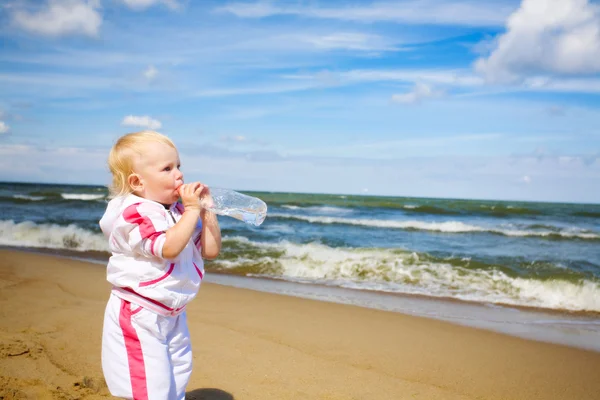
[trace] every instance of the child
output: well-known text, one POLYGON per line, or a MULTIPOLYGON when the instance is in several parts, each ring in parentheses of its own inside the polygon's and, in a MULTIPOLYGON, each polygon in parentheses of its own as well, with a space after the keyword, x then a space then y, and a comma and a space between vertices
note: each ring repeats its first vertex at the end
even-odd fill
POLYGON ((102 369, 111 394, 120 398, 160 400, 183 399, 192 368, 192 351, 186 319, 185 307, 196 295, 204 275, 203 258, 213 259, 220 253, 221 235, 216 215, 202 208, 201 197, 211 201, 209 188, 200 183, 184 184, 178 152, 170 139, 151 130, 124 135, 118 140, 111 150, 108 162, 113 178, 111 192, 112 198, 99 224, 108 241, 112 254, 107 265, 107 280, 114 286, 105 311, 102 344, 102 369))

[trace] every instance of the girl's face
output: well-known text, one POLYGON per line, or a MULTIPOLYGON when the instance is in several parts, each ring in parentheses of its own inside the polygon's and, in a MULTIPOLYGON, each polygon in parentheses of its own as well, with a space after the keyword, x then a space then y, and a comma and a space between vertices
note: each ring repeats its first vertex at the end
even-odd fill
POLYGON ((177 190, 183 183, 183 175, 180 169, 180 162, 178 153, 176 149, 166 144, 159 142, 145 144, 142 150, 142 155, 138 158, 134 164, 134 173, 139 181, 139 186, 132 185, 135 189, 134 193, 144 198, 164 204, 171 204, 177 201, 180 197, 177 190))

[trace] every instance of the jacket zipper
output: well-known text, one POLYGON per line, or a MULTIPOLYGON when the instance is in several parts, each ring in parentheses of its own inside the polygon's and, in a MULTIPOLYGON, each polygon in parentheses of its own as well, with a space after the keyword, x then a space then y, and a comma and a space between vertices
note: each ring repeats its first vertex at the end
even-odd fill
MULTIPOLYGON (((173 309, 176 309, 180 307, 181 305, 182 300, 181 298, 177 298, 174 303, 173 305, 173 309)), ((175 225, 177 222, 171 210, 172 209, 167 209, 168 214, 170 215, 172 220, 175 225)), ((182 264, 180 259, 180 261, 180 267, 182 264)))
POLYGON ((174 216, 171 211, 172 210, 167 210, 172 219, 175 224, 177 223, 177 222, 174 217, 174 216))

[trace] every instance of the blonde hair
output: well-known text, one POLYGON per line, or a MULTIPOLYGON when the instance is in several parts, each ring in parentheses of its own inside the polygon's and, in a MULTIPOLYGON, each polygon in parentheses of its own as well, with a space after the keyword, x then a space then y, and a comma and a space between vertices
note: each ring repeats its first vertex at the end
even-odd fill
POLYGON ((176 148, 173 142, 166 136, 154 131, 145 130, 140 132, 130 133, 119 138, 110 151, 108 159, 108 164, 112 177, 112 184, 109 186, 110 196, 112 198, 129 194, 134 191, 130 186, 128 180, 129 176, 133 173, 133 164, 134 155, 142 155, 141 148, 143 144, 160 142, 170 146, 176 148))

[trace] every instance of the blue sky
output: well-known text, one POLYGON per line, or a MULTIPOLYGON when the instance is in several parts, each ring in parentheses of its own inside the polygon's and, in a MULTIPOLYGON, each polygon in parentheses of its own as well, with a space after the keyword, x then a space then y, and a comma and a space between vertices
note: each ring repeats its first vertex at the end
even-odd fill
POLYGON ((473 1, 469 0, 331 1, 54 0, 37 1, 7 0, 0 7, 0 180, 40 182, 108 184, 106 158, 111 145, 121 134, 148 128, 168 134, 179 147, 187 181, 200 180, 210 185, 248 190, 589 202, 600 202, 600 5, 596 1, 576 0, 473 1))

